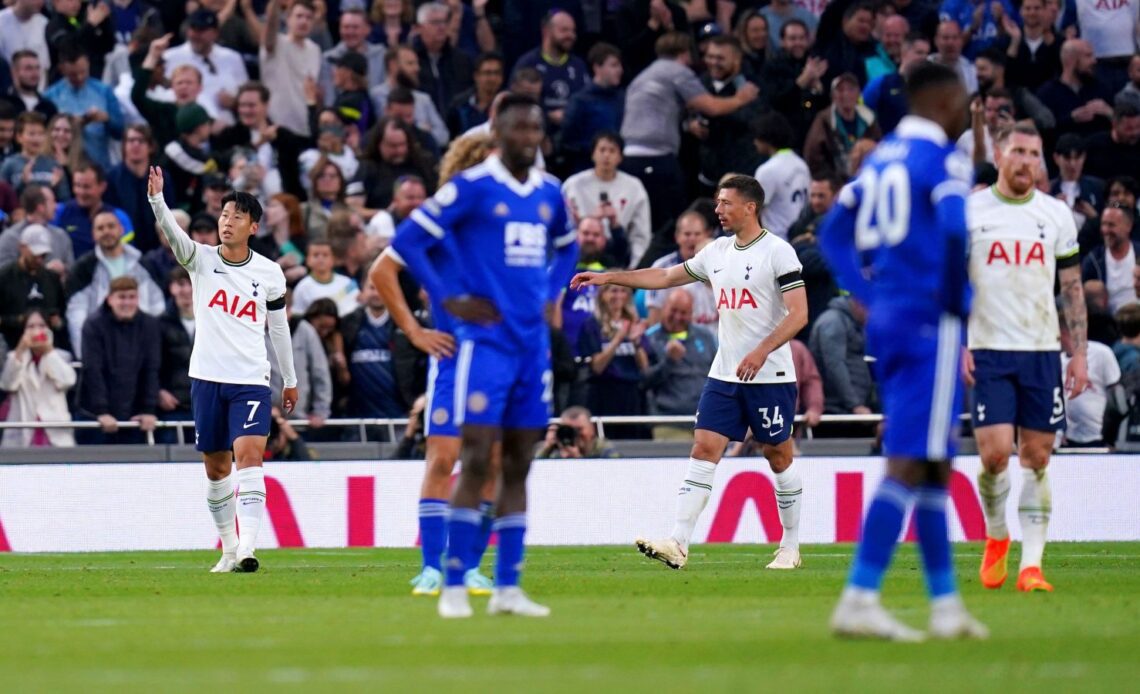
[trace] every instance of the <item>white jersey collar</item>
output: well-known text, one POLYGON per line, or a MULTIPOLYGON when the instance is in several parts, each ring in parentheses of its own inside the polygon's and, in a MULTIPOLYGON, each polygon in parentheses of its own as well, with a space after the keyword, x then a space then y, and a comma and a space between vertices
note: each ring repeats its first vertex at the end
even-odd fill
POLYGON ((527 197, 534 191, 540 188, 543 181, 542 173, 534 166, 530 167, 526 182, 521 182, 510 173, 502 162, 498 155, 492 154, 484 161, 487 169, 495 180, 507 186, 521 197, 527 197))

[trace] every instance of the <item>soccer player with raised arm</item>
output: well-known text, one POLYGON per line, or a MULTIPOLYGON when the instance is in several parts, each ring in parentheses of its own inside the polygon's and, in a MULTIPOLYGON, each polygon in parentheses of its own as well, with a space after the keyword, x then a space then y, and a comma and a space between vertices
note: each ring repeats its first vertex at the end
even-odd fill
POLYGON ((733 235, 714 240, 688 261, 671 267, 617 272, 581 272, 572 279, 571 287, 613 285, 660 290, 699 281, 710 284, 717 299, 719 347, 697 407, 694 440, 688 470, 680 488, 673 534, 661 540, 636 539, 636 545, 640 552, 677 570, 686 564, 693 529, 711 494, 714 472, 730 441, 742 441, 750 427, 775 476, 775 494, 783 533, 769 569, 795 569, 801 565, 798 532, 802 486, 799 471, 792 467, 793 443, 791 438, 797 393, 796 376, 789 342, 807 323, 807 300, 798 257, 789 244, 761 226, 760 213, 766 196, 761 186, 752 176, 732 175, 719 182, 715 209, 722 227, 733 235))
POLYGON ((845 589, 830 621, 835 635, 906 641, 922 640, 924 634, 895 620, 880 603, 880 590, 911 503, 932 607, 928 633, 935 638, 986 638, 989 632, 966 611, 955 583, 946 509, 948 484, 963 393, 959 367, 962 356, 962 323, 970 311, 970 289, 967 276, 965 200, 973 177, 970 162, 955 152, 954 143, 967 124, 967 94, 954 71, 931 62, 910 70, 906 90, 910 113, 864 163, 856 179, 844 188, 820 230, 820 245, 839 283, 868 307, 867 352, 876 356, 875 369, 886 419, 883 445, 888 469, 866 512, 861 538, 845 589))
POLYGON ((1001 587, 1007 578, 1007 557, 1010 543, 1005 506, 1011 489, 1007 469, 1016 431, 1022 482, 1017 512, 1023 537, 1017 591, 1053 591, 1041 572, 1041 566, 1051 508, 1051 492, 1046 470, 1057 431, 1065 428, 1064 388, 1072 399, 1087 389, 1087 318, 1081 278, 1076 227, 1065 203, 1036 191, 1033 183, 1043 155, 1042 139, 1032 124, 1025 121, 999 133, 995 141, 996 184, 969 196, 967 203, 970 237, 969 272, 977 293, 969 323, 966 379, 973 387, 974 433, 983 467, 978 482, 987 535, 980 571, 982 585, 993 590, 1001 587), (1054 281, 1059 276, 1064 317, 1072 337, 1072 356, 1062 377, 1054 281))
MULTIPOLYGON (((460 453, 460 430, 455 421, 455 341, 450 316, 434 297, 430 297, 432 328, 420 326, 407 303, 399 276, 405 265, 398 253, 390 246, 374 261, 368 276, 380 294, 393 320, 418 350, 430 355, 426 400, 423 416, 426 445, 426 464, 418 507, 422 562, 421 571, 411 581, 413 596, 438 596, 443 583, 442 560, 447 542, 447 512, 451 478, 460 453)), ((478 569, 488 544, 494 519, 493 513, 495 482, 492 478, 484 489, 480 505, 482 524, 464 581, 470 595, 489 595, 493 584, 478 569)), ((459 150, 453 147, 441 163, 441 183, 445 183, 461 171, 482 162, 489 152, 481 147, 459 150)), ((438 245, 429 257, 438 272, 459 273, 460 267, 441 267, 449 258, 438 245)))
POLYGON ((236 191, 225 194, 218 223, 220 246, 209 246, 194 242, 178 225, 163 198, 163 173, 159 167, 150 167, 147 197, 176 260, 191 274, 197 328, 189 368, 196 449, 202 453, 208 480, 207 501, 221 540, 223 555, 211 572, 256 572, 260 564, 253 553, 266 502, 266 488, 262 463, 271 421, 270 367, 264 338, 267 327, 284 383, 282 405, 290 413, 297 402, 297 382, 293 363, 290 332, 285 311, 285 278, 280 265, 250 250, 248 240, 256 234, 263 210, 255 196, 236 191), (236 458, 237 473, 231 472, 236 458))
POLYGON ((501 471, 494 526, 499 538, 493 591, 487 612, 545 618, 551 610, 532 601, 519 587, 527 515, 526 479, 535 448, 551 415, 552 381, 547 314, 570 278, 577 259, 576 234, 568 222, 558 180, 533 167, 544 134, 542 112, 536 101, 521 95, 504 96, 493 128, 499 151, 445 184, 400 226, 392 246, 414 277, 452 318, 458 349, 455 369, 454 422, 461 427, 463 467, 451 499, 445 581, 438 607, 441 617, 460 618, 473 614, 463 578, 473 564, 473 552, 483 519, 478 505, 490 474, 493 445, 501 440, 501 471))

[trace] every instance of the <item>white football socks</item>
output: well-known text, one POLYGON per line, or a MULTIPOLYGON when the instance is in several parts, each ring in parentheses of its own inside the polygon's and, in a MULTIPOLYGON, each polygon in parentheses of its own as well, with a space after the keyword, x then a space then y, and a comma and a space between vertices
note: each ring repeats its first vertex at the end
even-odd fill
POLYGON ((237 517, 240 525, 240 535, 237 554, 240 559, 253 553, 266 502, 266 489, 263 469, 260 465, 241 469, 237 471, 238 495, 237 517))
POLYGON ((208 480, 207 499, 208 507, 215 523, 222 546, 223 554, 235 554, 238 544, 238 536, 235 522, 236 516, 236 495, 233 483, 234 479, 232 474, 220 480, 208 480))
POLYGON ((780 547, 798 549, 799 544, 798 535, 798 529, 800 513, 800 503, 802 496, 802 483, 796 467, 792 466, 781 472, 775 473, 776 489, 776 500, 783 533, 780 543, 780 547))
POLYGON ((986 526, 986 533, 988 537, 997 540, 1007 539, 1009 535, 1006 519, 1006 504, 1010 491, 1010 484, 1009 475, 1007 470, 995 474, 987 472, 984 468, 978 475, 978 490, 986 526))
POLYGON ((1018 514, 1022 532, 1022 553, 1019 571, 1029 567, 1040 567, 1046 542, 1047 529, 1051 514, 1051 490, 1046 470, 1023 469, 1023 484, 1019 501, 1018 514))
POLYGON ((695 525, 711 494, 713 478, 716 470, 716 464, 690 457, 689 468, 679 491, 675 527, 671 536, 687 551, 695 525))

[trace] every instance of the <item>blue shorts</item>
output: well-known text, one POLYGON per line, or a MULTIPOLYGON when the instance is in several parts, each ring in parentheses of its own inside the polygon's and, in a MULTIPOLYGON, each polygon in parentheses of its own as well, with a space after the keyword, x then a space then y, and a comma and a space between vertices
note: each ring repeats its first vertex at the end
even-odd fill
POLYGON ((750 427, 754 440, 762 444, 778 445, 789 438, 792 434, 797 394, 796 383, 755 384, 751 383, 732 383, 709 377, 706 381, 698 405, 695 428, 707 430, 723 435, 732 441, 743 441, 750 427))
POLYGON ((960 371, 962 328, 960 319, 945 314, 938 320, 902 322, 889 315, 881 315, 877 322, 873 312, 867 326, 868 354, 875 354, 874 372, 879 385, 884 417, 883 449, 886 456, 935 461, 948 460, 954 456, 964 392, 960 371))
POLYGON ((459 427, 455 421, 455 385, 456 359, 454 356, 441 359, 430 358, 426 390, 425 421, 425 436, 459 437, 460 433, 459 427))
POLYGON ((455 412, 453 418, 457 426, 471 425, 500 427, 506 429, 545 429, 551 416, 553 388, 553 376, 550 367, 549 346, 545 343, 526 350, 473 340, 465 340, 460 343, 455 367, 455 412))
POLYGON ((271 392, 269 386, 228 384, 196 379, 191 379, 191 406, 195 427, 195 446, 198 451, 207 453, 231 450, 235 438, 252 435, 267 437, 270 431, 271 415, 271 392))
POLYGON ((1009 424, 1046 433, 1065 429, 1065 405, 1063 395, 1060 356, 1059 351, 1023 351, 973 350, 975 386, 972 391, 972 410, 975 428, 998 424, 1009 424))

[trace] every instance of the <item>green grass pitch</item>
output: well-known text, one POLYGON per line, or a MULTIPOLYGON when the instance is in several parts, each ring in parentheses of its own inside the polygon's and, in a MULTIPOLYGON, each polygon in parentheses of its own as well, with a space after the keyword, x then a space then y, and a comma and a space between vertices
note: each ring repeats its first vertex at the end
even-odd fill
MULTIPOLYGON (((434 599, 411 598, 406 581, 419 569, 417 550, 289 550, 260 552, 264 571, 254 575, 211 575, 214 552, 0 555, 0 689, 4 691, 284 691, 647 692, 692 691, 963 692, 1136 691, 1140 677, 1140 543, 1056 543, 1046 549, 1046 575, 1058 588, 1054 594, 1019 595, 1010 581, 1002 591, 983 591, 976 578, 979 545, 956 546, 957 571, 967 604, 993 631, 989 642, 937 642, 913 645, 836 641, 825 626, 850 562, 851 546, 807 546, 804 569, 793 572, 765 571, 771 546, 737 545, 696 546, 685 571, 673 571, 643 558, 631 547, 531 548, 524 582, 527 589, 555 611, 549 620, 489 617, 482 611, 487 598, 475 598, 475 618, 445 622, 436 617, 434 599)), ((922 627, 928 616, 915 547, 902 546, 885 588, 886 602, 905 622, 922 627)))

